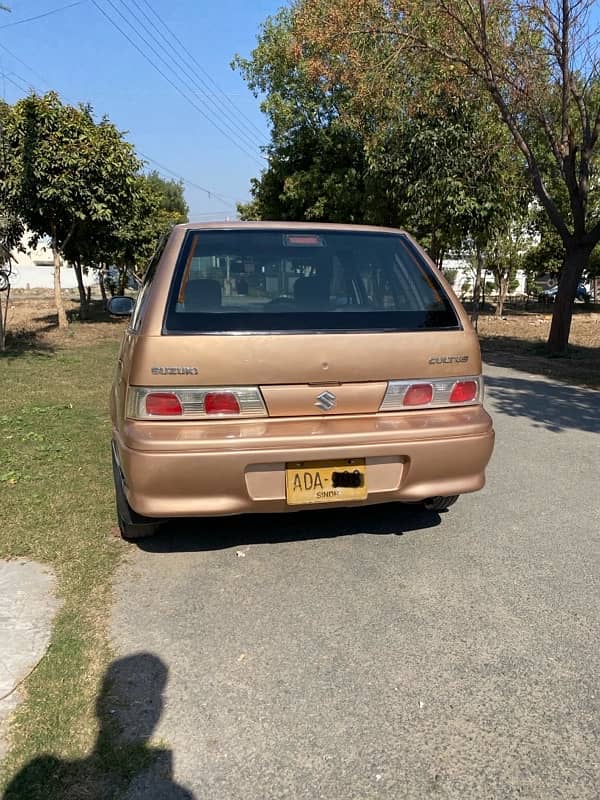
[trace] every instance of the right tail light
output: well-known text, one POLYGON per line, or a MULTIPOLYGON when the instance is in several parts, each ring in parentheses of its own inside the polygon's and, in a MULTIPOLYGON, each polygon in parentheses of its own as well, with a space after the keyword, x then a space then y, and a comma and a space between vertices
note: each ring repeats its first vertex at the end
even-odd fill
POLYGON ((426 381, 421 380, 403 381, 390 381, 382 403, 379 411, 398 411, 402 410, 464 406, 479 404, 483 399, 483 376, 469 376, 465 377, 426 381))

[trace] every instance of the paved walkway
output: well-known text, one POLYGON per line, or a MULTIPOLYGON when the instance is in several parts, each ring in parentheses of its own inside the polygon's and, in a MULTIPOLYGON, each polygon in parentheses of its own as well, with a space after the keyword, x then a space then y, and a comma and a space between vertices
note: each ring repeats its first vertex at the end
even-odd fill
POLYGON ((59 605, 55 597, 55 580, 48 568, 33 562, 15 561, 0 561, 0 759, 4 756, 6 749, 6 730, 8 718, 17 706, 19 699, 19 685, 37 664, 45 652, 50 639, 51 624, 59 605))

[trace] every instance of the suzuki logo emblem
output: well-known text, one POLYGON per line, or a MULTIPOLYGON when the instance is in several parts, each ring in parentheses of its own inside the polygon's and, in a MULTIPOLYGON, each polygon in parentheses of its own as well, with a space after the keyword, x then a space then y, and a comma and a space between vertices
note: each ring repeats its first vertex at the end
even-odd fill
POLYGON ((325 411, 329 411, 336 407, 337 401, 336 395, 329 391, 325 391, 318 396, 314 405, 319 408, 325 411))

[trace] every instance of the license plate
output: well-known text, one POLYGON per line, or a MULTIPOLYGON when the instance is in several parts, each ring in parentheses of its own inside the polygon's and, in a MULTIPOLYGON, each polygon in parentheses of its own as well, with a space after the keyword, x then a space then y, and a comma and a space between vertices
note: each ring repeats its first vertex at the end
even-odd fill
POLYGON ((361 500, 368 498, 365 459, 347 459, 333 461, 311 462, 295 462, 286 464, 286 496, 288 505, 300 505, 361 500))

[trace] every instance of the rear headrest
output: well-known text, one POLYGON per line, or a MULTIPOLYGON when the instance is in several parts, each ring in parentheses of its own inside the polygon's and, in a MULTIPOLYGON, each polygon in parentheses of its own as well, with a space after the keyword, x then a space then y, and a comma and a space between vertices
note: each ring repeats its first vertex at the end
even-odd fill
POLYGON ((301 277, 296 280, 293 286, 294 301, 299 305, 315 308, 323 308, 329 304, 329 282, 320 277, 315 276, 313 277, 301 277))
POLYGON ((221 287, 218 281, 210 279, 198 279, 189 281, 185 289, 184 304, 187 311, 201 310, 208 308, 220 307, 222 304, 222 292, 221 287))

